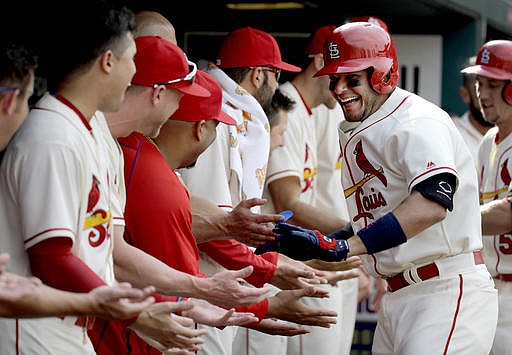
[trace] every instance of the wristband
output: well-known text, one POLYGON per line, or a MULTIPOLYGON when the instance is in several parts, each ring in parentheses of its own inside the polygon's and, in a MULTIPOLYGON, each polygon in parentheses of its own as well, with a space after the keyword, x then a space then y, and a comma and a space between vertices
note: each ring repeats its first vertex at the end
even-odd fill
POLYGON ((366 227, 358 231, 357 234, 360 238, 365 246, 369 254, 372 254, 395 247, 407 241, 407 238, 403 230, 395 216, 391 211, 366 227))
POLYGON ((351 223, 349 222, 341 229, 327 236, 337 240, 343 239, 345 240, 355 235, 354 234, 353 228, 351 223))

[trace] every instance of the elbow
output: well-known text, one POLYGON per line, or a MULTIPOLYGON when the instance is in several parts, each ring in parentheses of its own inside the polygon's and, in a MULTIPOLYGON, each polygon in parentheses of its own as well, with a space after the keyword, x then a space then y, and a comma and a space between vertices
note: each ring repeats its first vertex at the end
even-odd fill
POLYGON ((434 224, 442 221, 446 218, 447 214, 447 212, 446 208, 436 203, 436 207, 432 209, 432 213, 431 217, 434 224))

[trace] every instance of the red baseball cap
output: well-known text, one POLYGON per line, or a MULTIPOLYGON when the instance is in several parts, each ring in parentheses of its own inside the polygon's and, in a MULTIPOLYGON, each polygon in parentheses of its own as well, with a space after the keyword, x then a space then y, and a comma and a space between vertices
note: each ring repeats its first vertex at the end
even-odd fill
POLYGON ((319 54, 323 53, 323 46, 325 41, 327 37, 337 26, 323 26, 316 30, 310 39, 309 43, 306 50, 306 55, 312 55, 319 54))
POLYGON ((216 80, 210 75, 198 69, 196 77, 196 83, 200 85, 209 91, 211 95, 208 97, 198 97, 189 95, 185 95, 180 101, 178 110, 169 119, 191 122, 195 122, 203 120, 215 120, 230 125, 236 125, 236 121, 229 115, 222 111, 222 89, 216 80))
POLYGON ((163 85, 186 94, 203 97, 206 97, 210 95, 208 91, 194 82, 197 71, 196 64, 187 60, 185 53, 176 45, 158 36, 142 36, 135 39, 137 50, 134 60, 136 67, 136 72, 132 79, 132 84, 152 87, 156 85, 163 85))
POLYGON ((389 32, 387 24, 384 21, 377 17, 373 16, 362 16, 360 17, 353 17, 349 20, 352 22, 368 22, 378 26, 382 28, 387 32, 389 32))
POLYGON ((224 39, 219 52, 216 65, 221 68, 229 68, 259 66, 270 66, 287 71, 294 72, 300 72, 301 68, 282 61, 280 49, 274 37, 268 33, 260 30, 249 27, 245 27, 233 31, 227 35, 224 39))

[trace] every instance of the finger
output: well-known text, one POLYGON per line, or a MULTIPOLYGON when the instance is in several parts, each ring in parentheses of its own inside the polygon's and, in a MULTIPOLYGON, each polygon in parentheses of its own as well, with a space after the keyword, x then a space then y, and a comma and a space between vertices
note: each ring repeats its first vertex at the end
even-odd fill
POLYGON ((359 277, 359 272, 357 269, 353 269, 355 270, 343 271, 331 272, 330 276, 327 277, 327 278, 331 284, 335 284, 340 281, 359 277))
POLYGON ((327 290, 312 286, 310 286, 303 289, 303 296, 308 297, 314 297, 323 298, 328 297, 328 292, 327 290), (327 296, 325 296, 325 294, 327 291, 327 296))
POLYGON ((284 217, 284 216, 277 214, 260 214, 256 215, 254 220, 258 223, 274 223, 283 222, 285 218, 284 217))
POLYGON ((253 198, 245 200, 239 203, 244 207, 251 208, 256 206, 260 206, 264 205, 267 201, 266 199, 258 198, 253 198))
MULTIPOLYGON (((184 316, 180 316, 175 314, 171 317, 183 326, 188 328, 189 327, 193 326, 194 322, 192 319, 184 316)), ((197 336, 196 334, 195 336, 197 336)))
POLYGON ((232 271, 231 272, 235 278, 241 278, 243 279, 247 277, 252 274, 253 270, 254 270, 252 265, 243 268, 243 269, 232 271))

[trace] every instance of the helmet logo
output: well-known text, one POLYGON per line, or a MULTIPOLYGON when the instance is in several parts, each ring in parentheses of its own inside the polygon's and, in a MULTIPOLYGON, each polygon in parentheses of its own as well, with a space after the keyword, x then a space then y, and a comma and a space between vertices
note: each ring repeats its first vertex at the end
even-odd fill
POLYGON ((329 51, 330 58, 332 59, 336 59, 340 58, 340 52, 338 46, 338 44, 331 42, 330 42, 328 47, 329 51))
POLYGON ((485 64, 489 64, 490 56, 491 53, 490 52, 488 49, 484 49, 482 52, 481 57, 480 59, 481 63, 485 64))

